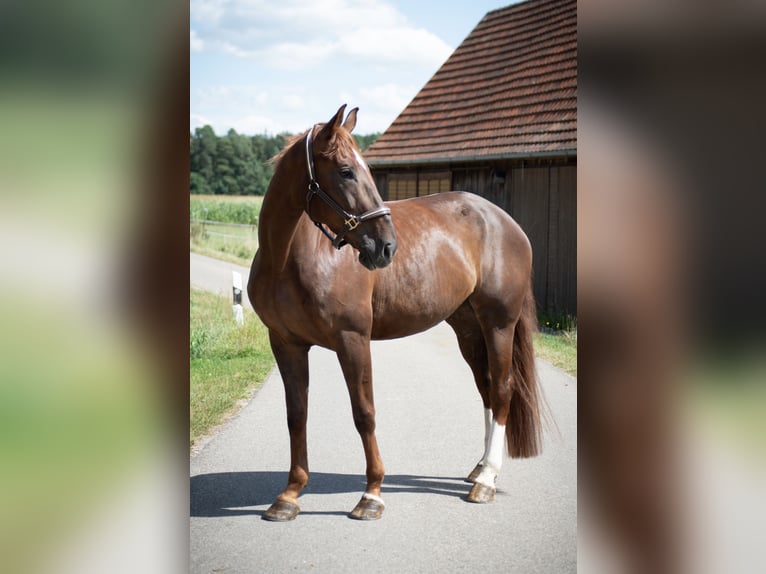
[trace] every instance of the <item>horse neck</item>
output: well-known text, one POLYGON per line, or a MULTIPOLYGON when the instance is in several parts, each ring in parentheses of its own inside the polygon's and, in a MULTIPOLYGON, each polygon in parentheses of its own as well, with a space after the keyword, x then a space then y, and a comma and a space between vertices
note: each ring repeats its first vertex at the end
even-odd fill
POLYGON ((305 168, 299 167, 301 158, 295 148, 301 146, 293 146, 279 162, 265 195, 259 218, 259 247, 268 262, 280 269, 284 268, 302 216, 305 208, 305 168))

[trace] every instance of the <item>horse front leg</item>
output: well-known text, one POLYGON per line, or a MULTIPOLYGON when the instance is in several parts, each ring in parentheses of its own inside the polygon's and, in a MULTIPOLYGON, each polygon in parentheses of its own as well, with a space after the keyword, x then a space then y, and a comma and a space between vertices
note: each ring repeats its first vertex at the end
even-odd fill
POLYGON ((385 506, 380 494, 381 486, 384 476, 384 468, 378 447, 375 431, 375 412, 373 391, 371 358, 369 337, 354 333, 344 334, 338 352, 338 356, 347 385, 351 401, 354 423, 361 438, 366 459, 366 471, 367 483, 366 490, 360 501, 348 516, 361 520, 374 520, 380 518, 385 506))
POLYGON ((288 426, 290 438, 291 462, 287 486, 277 497, 275 501, 262 517, 266 520, 282 522, 294 519, 300 511, 298 497, 308 481, 309 475, 306 438, 307 409, 308 405, 308 382, 309 378, 308 359, 309 346, 287 343, 274 333, 270 331, 270 340, 272 349, 284 384, 288 426))

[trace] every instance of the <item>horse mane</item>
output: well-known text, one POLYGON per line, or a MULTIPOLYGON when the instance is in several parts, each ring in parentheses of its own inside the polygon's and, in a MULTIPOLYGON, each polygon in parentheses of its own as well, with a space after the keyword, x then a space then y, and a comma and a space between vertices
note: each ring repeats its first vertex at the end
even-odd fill
POLYGON ((268 161, 272 164, 277 168, 280 162, 290 149, 296 145, 298 141, 303 139, 307 135, 308 130, 307 130, 297 135, 291 136, 287 141, 284 147, 268 161))
MULTIPOLYGON (((334 131, 327 148, 320 154, 329 159, 333 160, 339 157, 344 157, 351 156, 355 150, 359 150, 356 140, 351 134, 344 129, 339 129, 334 131)), ((281 161, 289 151, 306 137, 308 129, 300 134, 290 137, 282 150, 272 157, 269 161, 277 169, 281 161)), ((319 131, 326 124, 319 124, 319 131)))

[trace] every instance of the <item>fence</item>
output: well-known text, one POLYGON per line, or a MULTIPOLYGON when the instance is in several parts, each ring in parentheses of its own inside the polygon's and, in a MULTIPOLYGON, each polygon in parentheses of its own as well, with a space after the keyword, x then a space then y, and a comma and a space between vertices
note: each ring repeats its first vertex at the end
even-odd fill
POLYGON ((210 231, 205 229, 205 225, 215 225, 236 228, 250 228, 251 233, 257 233, 257 223, 253 224, 234 223, 200 219, 190 219, 190 224, 202 224, 202 233, 209 235, 224 237, 235 238, 239 239, 243 236, 240 234, 234 235, 210 231))
POLYGON ((251 259, 258 246, 257 232, 258 228, 257 224, 249 224, 224 222, 202 219, 190 219, 190 238, 192 243, 202 249, 204 254, 210 250, 216 252, 229 254, 245 260, 251 259))

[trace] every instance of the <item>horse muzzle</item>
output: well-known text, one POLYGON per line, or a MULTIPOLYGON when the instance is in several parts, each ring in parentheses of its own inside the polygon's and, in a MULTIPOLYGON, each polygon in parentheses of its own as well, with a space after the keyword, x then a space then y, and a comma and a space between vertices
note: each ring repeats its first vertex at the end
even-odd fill
POLYGON ((392 261, 397 249, 397 241, 395 237, 390 239, 380 238, 376 239, 365 235, 361 240, 358 248, 359 254, 359 262, 366 268, 370 270, 379 269, 387 267, 392 261))

